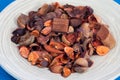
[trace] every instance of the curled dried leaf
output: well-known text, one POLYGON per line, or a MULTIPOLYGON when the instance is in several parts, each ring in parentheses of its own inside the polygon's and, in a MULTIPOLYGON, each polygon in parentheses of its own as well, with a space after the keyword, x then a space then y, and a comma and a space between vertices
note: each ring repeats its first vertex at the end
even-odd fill
POLYGON ((28 32, 26 34, 20 37, 19 45, 28 45, 34 42, 35 38, 35 37, 28 32))
POLYGON ((17 22, 19 26, 19 27, 24 28, 25 28, 27 23, 28 23, 29 19, 29 17, 27 15, 23 14, 22 14, 18 17, 17 22))

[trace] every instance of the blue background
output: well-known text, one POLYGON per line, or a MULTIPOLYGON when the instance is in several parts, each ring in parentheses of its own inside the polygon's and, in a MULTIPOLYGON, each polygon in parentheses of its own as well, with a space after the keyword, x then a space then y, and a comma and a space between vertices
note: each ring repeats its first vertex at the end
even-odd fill
MULTIPOLYGON (((0 68, 0 80, 17 80, 14 78, 9 74, 1 67, 0 68)), ((5 6, 6 7, 11 3, 16 0, 0 0, 0 13, 4 8, 5 10, 5 6)), ((120 0, 113 0, 116 2, 119 4, 120 4, 120 0)), ((120 80, 120 75, 119 77, 114 80, 120 80)))

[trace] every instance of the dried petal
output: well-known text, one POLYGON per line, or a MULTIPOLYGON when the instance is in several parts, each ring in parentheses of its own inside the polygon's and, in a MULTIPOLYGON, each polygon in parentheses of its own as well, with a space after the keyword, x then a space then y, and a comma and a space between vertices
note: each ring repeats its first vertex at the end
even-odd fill
POLYGON ((52 28, 50 27, 44 27, 46 28, 42 29, 41 33, 45 35, 47 35, 51 32, 52 28))
POLYGON ((65 67, 64 66, 62 74, 63 73, 62 75, 65 77, 67 77, 71 74, 71 70, 69 68, 65 67))
POLYGON ((19 50, 21 56, 25 58, 28 58, 29 52, 28 48, 24 46, 21 46, 19 50))
POLYGON ((74 59, 74 51, 73 53, 74 49, 70 47, 65 47, 64 50, 68 57, 72 59, 74 59))
POLYGON ((39 58, 39 56, 38 51, 33 51, 29 54, 28 58, 28 62, 29 60, 34 66, 36 63, 39 58))

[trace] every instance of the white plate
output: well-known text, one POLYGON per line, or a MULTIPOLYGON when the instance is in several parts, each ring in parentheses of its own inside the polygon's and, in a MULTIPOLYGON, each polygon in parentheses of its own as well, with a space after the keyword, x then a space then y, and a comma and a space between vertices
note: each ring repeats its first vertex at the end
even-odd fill
POLYGON ((120 18, 120 14, 119 16, 120 11, 120 7, 112 1, 104 0, 17 0, 8 6, 5 10, 1 12, 0 23, 0 62, 2 67, 17 79, 28 80, 107 80, 112 78, 118 74, 120 73, 120 22, 119 24, 120 18), (57 1, 61 3, 62 4, 67 4, 65 3, 76 5, 86 5, 90 6, 94 9, 95 13, 99 15, 103 20, 105 23, 109 25, 110 32, 112 33, 116 40, 117 41, 116 46, 115 48, 110 51, 107 55, 102 57, 100 56, 96 56, 92 57, 93 62, 94 60, 94 65, 86 72, 82 74, 75 73, 68 77, 69 78, 64 78, 57 74, 51 73, 49 70, 42 68, 43 69, 33 66, 28 62, 20 56, 17 48, 15 44, 11 42, 11 34, 12 32, 17 26, 16 20, 18 16, 22 13, 23 13, 27 14, 29 11, 36 10, 44 3, 50 3, 54 2, 57 1))

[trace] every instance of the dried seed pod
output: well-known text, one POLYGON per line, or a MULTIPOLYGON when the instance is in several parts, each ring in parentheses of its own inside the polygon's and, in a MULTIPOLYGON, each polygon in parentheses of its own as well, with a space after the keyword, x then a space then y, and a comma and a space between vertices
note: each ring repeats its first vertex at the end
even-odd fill
POLYGON ((29 49, 27 47, 23 46, 21 46, 19 50, 21 56, 25 58, 28 58, 29 53, 29 49))
POLYGON ((78 67, 73 67, 74 71, 80 73, 81 73, 85 72, 88 68, 89 67, 84 67, 76 66, 78 67))
POLYGON ((49 27, 53 26, 52 25, 52 20, 47 20, 49 21, 44 22, 44 26, 49 27))
POLYGON ((68 33, 73 33, 74 31, 74 30, 73 26, 69 26, 68 33))
POLYGON ((26 29, 24 28, 19 28, 15 30, 12 32, 13 35, 18 36, 22 36, 26 33, 26 29))
POLYGON ((67 55, 69 58, 74 59, 74 51, 73 53, 74 49, 70 47, 66 47, 65 46, 64 51, 67 55))
POLYGON ((79 58, 75 61, 74 65, 76 65, 76 64, 83 67, 88 67, 88 61, 84 58, 79 58))
POLYGON ((92 56, 95 50, 92 45, 93 44, 88 44, 89 49, 89 53, 87 53, 91 56, 92 56))
POLYGON ((45 46, 44 44, 44 48, 49 52, 56 53, 60 53, 58 54, 64 53, 64 52, 56 49, 51 46, 46 44, 45 46))
POLYGON ((44 35, 47 35, 51 32, 52 28, 50 27, 44 27, 46 28, 42 29, 41 33, 44 35))
POLYGON ((49 66, 49 62, 43 59, 41 60, 40 61, 38 64, 39 64, 39 67, 48 67, 49 66))
POLYGON ((83 23, 80 28, 83 34, 86 38, 89 38, 91 34, 90 32, 89 23, 83 23))
POLYGON ((63 78, 64 77, 68 77, 71 73, 71 70, 69 68, 65 67, 64 66, 62 73, 63 78))
POLYGON ((96 49, 97 54, 101 56, 106 55, 109 51, 110 49, 108 47, 104 46, 97 46, 96 49))
POLYGON ((64 19, 68 19, 68 15, 66 14, 62 14, 60 18, 64 19))
POLYGON ((88 46, 87 46, 91 41, 93 39, 90 38, 89 38, 85 39, 85 41, 83 43, 83 47, 84 51, 86 51, 88 46))
POLYGON ((38 30, 34 30, 31 32, 31 36, 32 35, 36 37, 40 36, 39 35, 39 31, 38 30))
POLYGON ((32 51, 29 55, 28 57, 28 61, 30 61, 32 65, 35 65, 37 61, 39 58, 39 54, 38 53, 40 52, 36 51, 32 51))
POLYGON ((21 28, 25 28, 27 23, 28 23, 29 19, 29 17, 27 15, 23 14, 22 14, 18 17, 17 22, 18 24, 21 28))
POLYGON ((91 67, 93 64, 94 63, 91 59, 87 58, 88 63, 88 67, 91 67))
POLYGON ((62 35, 62 42, 63 42, 68 45, 71 45, 70 41, 67 40, 66 35, 62 35))

